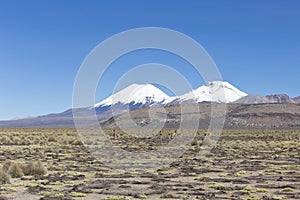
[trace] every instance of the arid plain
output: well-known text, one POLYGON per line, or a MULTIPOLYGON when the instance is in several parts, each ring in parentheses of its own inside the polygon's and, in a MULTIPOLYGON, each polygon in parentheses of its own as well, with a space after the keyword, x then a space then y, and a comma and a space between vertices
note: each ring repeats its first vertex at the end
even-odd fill
MULTIPOLYGON (((207 131, 199 129, 195 138, 184 154, 175 161, 168 167, 163 167, 151 172, 129 172, 112 169, 104 165, 93 157, 83 145, 75 129, 51 128, 8 128, 0 130, 0 159, 1 165, 0 182, 0 199, 103 199, 107 200, 136 199, 253 199, 300 199, 300 130, 254 130, 246 129, 224 130, 217 144, 207 156, 201 159, 197 158, 197 154, 201 149, 202 143, 207 131)), ((111 129, 105 129, 106 136, 117 146, 127 151, 135 152, 146 151, 153 151, 169 142, 170 138, 166 136, 161 137, 158 131, 153 130, 153 136, 148 138, 138 138, 130 136, 115 128, 118 137, 114 137, 111 129)), ((181 132, 174 137, 182 137, 181 132)))

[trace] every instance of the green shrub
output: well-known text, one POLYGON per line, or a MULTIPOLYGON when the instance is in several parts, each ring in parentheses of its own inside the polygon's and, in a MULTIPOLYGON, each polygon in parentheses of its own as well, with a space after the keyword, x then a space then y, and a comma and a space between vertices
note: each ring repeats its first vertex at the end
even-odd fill
POLYGON ((116 196, 114 197, 107 197, 103 199, 105 200, 124 200, 128 199, 123 196, 116 196))
POLYGON ((145 194, 141 194, 137 196, 139 197, 137 198, 142 199, 147 199, 147 196, 145 194))
POLYGON ((86 194, 82 193, 72 192, 71 195, 73 197, 86 197, 86 194))
POLYGON ((282 188, 282 192, 293 192, 295 190, 293 188, 287 187, 283 189, 282 188))
POLYGON ((260 193, 264 193, 268 192, 268 190, 263 188, 259 189, 257 189, 257 192, 260 193))
POLYGON ((63 198, 65 195, 62 193, 57 193, 53 196, 59 198, 63 198))

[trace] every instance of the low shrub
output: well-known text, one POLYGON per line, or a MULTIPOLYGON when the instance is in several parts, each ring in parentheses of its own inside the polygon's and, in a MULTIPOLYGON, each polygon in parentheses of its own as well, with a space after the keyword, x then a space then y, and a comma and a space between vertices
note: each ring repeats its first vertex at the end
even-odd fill
POLYGON ((71 195, 73 197, 86 197, 86 194, 82 193, 72 192, 71 195))
POLYGON ((22 169, 20 165, 20 163, 13 161, 7 161, 3 164, 2 169, 2 170, 6 172, 13 178, 19 178, 23 176, 24 175, 22 169))
POLYGON ((10 183, 11 176, 5 171, 1 168, 0 169, 0 184, 5 184, 10 183))
POLYGON ((48 139, 48 142, 55 142, 53 143, 57 142, 57 140, 54 136, 50 136, 48 139))
POLYGON ((12 145, 13 143, 13 141, 7 136, 2 136, 0 139, 0 144, 3 145, 12 145))
POLYGON ((293 192, 295 190, 293 188, 287 187, 285 188, 284 189, 283 187, 282 192, 293 192))
POLYGON ((29 161, 27 164, 23 165, 23 171, 25 175, 45 175, 47 172, 46 166, 45 168, 43 164, 40 160, 35 162, 33 161, 29 161))
POLYGON ((13 162, 8 171, 8 174, 10 174, 12 178, 19 178, 23 176, 24 174, 21 168, 19 163, 15 162, 13 162))
POLYGON ((76 139, 70 142, 73 146, 74 145, 79 146, 77 145, 82 146, 83 145, 82 141, 78 139, 76 139))

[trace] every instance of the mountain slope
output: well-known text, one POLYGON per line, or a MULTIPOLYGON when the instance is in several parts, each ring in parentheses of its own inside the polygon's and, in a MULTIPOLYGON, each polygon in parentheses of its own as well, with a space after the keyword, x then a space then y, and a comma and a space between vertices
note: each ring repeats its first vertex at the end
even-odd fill
MULTIPOLYGON (((272 103, 270 104, 266 103, 264 104, 227 104, 227 111, 224 126, 225 129, 296 129, 300 129, 300 104, 280 104, 272 103)), ((182 118, 188 119, 188 117, 194 115, 192 104, 185 104, 187 112, 183 113, 180 105, 173 105, 165 108, 167 115, 165 126, 165 128, 180 128, 189 128, 189 124, 196 122, 190 121, 186 122, 184 127, 181 126, 180 122, 182 118), (187 108, 191 105, 191 109, 187 108)), ((130 111, 129 111, 132 119, 128 119, 121 115, 114 118, 111 118, 101 123, 103 127, 114 128, 118 126, 115 122, 116 118, 120 124, 128 124, 130 129, 131 120, 132 120, 138 124, 141 122, 147 122, 151 123, 148 113, 150 111, 146 108, 130 111)), ((213 115, 217 118, 225 113, 217 108, 223 106, 220 104, 198 104, 200 112, 199 128, 204 129, 208 128, 211 121, 212 108, 213 106, 215 111, 213 115)), ((160 110, 155 108, 152 112, 158 115, 160 114, 160 110)))
POLYGON ((124 89, 112 95, 106 99, 105 99, 99 103, 94 105, 95 108, 108 106, 112 106, 118 104, 133 104, 133 105, 137 104, 141 104, 147 106, 149 106, 155 103, 160 103, 164 101, 170 97, 167 95, 159 89, 151 84, 132 84, 124 89))
POLYGON ((236 101, 234 101, 234 103, 243 104, 258 104, 267 103, 271 103, 271 101, 267 98, 264 96, 256 94, 258 95, 256 95, 250 94, 246 96, 241 98, 236 101))
POLYGON ((195 102, 199 103, 204 102, 225 103, 230 103, 235 101, 245 96, 247 96, 247 94, 239 90, 228 82, 216 81, 212 81, 214 82, 208 82, 208 83, 204 85, 199 87, 199 88, 181 96, 180 97, 180 101, 183 102, 195 102))
POLYGON ((294 97, 293 100, 295 103, 300 103, 300 96, 296 97, 294 97))
POLYGON ((274 95, 267 95, 266 97, 270 102, 275 103, 295 103, 295 101, 286 94, 278 94, 274 95))

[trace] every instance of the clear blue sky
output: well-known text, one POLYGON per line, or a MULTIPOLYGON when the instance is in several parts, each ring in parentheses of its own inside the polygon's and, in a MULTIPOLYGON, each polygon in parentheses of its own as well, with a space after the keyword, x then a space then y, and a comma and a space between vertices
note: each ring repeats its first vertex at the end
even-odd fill
MULTIPOLYGON (((72 106, 72 94, 74 79, 82 61, 95 46, 108 37, 119 32, 138 27, 155 26, 173 29, 186 34, 198 41, 209 53, 219 68, 223 78, 247 93, 257 93, 265 95, 275 93, 286 93, 291 96, 300 96, 300 90, 298 85, 300 70, 300 1, 296 0, 280 1, 275 0, 269 1, 254 0, 244 1, 237 0, 199 1, 154 0, 150 1, 131 0, 123 1, 78 1, 74 0, 66 1, 57 0, 31 1, 0 0, 0 109, 0 119, 10 119, 16 117, 25 117, 63 111, 72 106)), ((176 62, 164 54, 157 56, 158 52, 143 52, 119 61, 119 65, 125 65, 129 68, 139 64, 150 62, 179 65, 184 63, 176 62)), ((187 69, 186 73, 193 87, 201 86, 202 82, 193 81, 192 72, 187 69)), ((106 91, 96 95, 99 100, 109 95, 109 88, 113 86, 116 77, 106 91)), ((124 73, 116 65, 111 71, 117 77, 124 73)))

